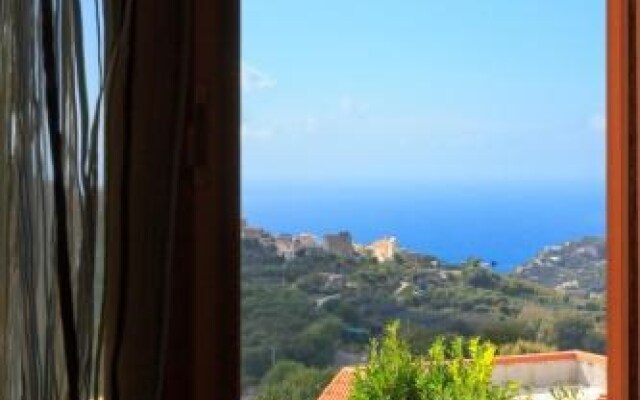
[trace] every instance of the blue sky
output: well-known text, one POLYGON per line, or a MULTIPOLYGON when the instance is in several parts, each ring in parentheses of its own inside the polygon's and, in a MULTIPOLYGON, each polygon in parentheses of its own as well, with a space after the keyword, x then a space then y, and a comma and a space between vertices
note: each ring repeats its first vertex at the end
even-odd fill
POLYGON ((244 184, 277 182, 314 181, 351 183, 388 181, 415 182, 601 182, 604 178, 605 25, 604 0, 402 0, 304 0, 242 0, 243 113, 242 118, 242 171, 244 184))

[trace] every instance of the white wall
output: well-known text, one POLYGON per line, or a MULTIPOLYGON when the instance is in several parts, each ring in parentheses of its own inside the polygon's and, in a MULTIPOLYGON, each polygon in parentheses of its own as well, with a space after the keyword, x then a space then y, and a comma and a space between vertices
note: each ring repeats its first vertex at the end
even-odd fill
POLYGON ((547 361, 496 365, 493 372, 492 381, 497 384, 502 384, 511 381, 518 382, 521 386, 534 388, 549 387, 565 384, 574 384, 583 383, 578 379, 580 378, 578 364, 576 360, 558 360, 556 361, 547 361))

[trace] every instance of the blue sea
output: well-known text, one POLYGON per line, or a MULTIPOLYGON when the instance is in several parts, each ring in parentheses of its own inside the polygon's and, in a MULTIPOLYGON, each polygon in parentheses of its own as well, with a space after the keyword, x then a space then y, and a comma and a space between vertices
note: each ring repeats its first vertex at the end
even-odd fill
POLYGON ((345 230, 350 231, 356 243, 367 243, 385 235, 395 235, 403 248, 434 255, 448 262, 458 262, 472 256, 497 262, 497 269, 505 273, 535 255, 542 247, 588 236, 604 236, 606 217, 605 187, 603 183, 537 184, 435 184, 397 183, 372 185, 360 184, 296 183, 258 184, 244 183, 242 193, 242 213, 250 225, 260 226, 275 233, 291 233, 310 232, 318 235, 345 230))

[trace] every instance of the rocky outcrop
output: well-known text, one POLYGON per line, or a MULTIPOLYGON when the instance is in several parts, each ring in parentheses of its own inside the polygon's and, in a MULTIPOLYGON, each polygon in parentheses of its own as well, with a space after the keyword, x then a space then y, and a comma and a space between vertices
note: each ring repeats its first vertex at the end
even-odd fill
POLYGON ((588 237, 577 241, 571 241, 553 246, 547 246, 529 261, 517 267, 514 271, 514 275, 571 294, 588 296, 592 293, 597 294, 604 292, 606 285, 606 251, 604 238, 588 237))

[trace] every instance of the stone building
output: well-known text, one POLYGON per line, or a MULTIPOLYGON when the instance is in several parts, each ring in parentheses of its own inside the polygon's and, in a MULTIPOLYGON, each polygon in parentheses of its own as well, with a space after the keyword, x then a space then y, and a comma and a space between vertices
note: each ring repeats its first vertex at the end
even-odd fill
POLYGON ((339 255, 348 257, 355 256, 355 250, 354 250, 352 238, 350 233, 346 231, 342 231, 335 234, 325 234, 324 237, 323 245, 327 251, 339 255))
POLYGON ((396 254, 398 246, 397 241, 395 237, 386 237, 375 241, 366 247, 372 252, 373 256, 380 263, 392 260, 396 254))
POLYGON ((279 256, 281 256, 287 260, 292 260, 295 256, 295 246, 294 237, 290 235, 281 235, 275 238, 275 243, 276 251, 279 256))
POLYGON ((314 249, 320 247, 320 245, 317 239, 314 235, 307 233, 301 233, 293 237, 294 247, 295 253, 301 250, 314 249))

